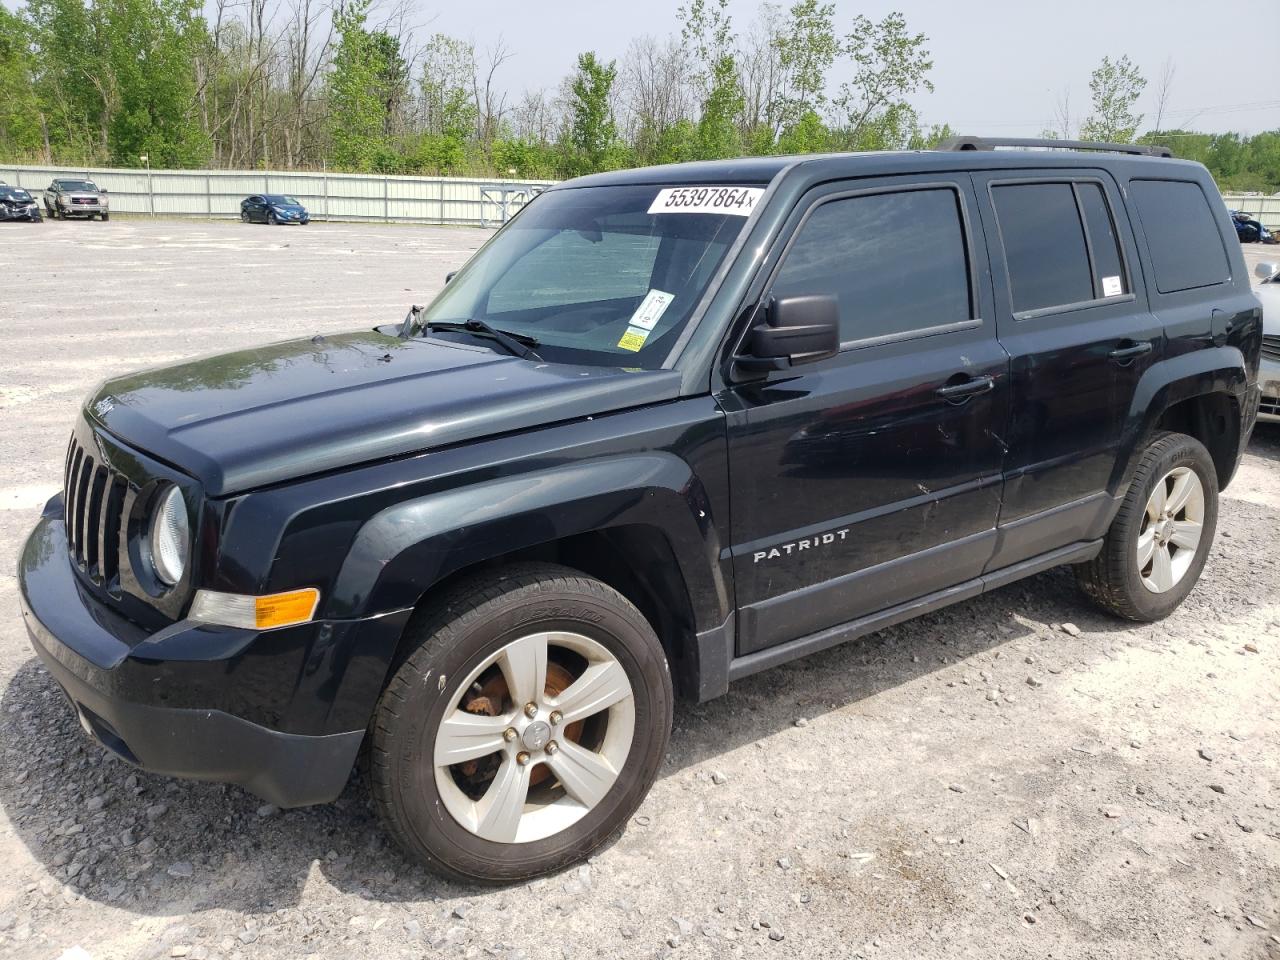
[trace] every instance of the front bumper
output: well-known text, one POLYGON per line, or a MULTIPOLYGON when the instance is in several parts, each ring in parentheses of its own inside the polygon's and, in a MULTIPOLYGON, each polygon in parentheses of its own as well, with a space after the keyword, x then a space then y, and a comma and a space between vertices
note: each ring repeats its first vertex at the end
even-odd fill
POLYGON ((1261 395, 1258 417, 1259 421, 1280 423, 1280 361, 1263 358, 1260 364, 1258 383, 1261 395))
POLYGON ((13 208, 0 205, 0 221, 5 222, 11 221, 40 222, 42 218, 40 214, 38 206, 33 205, 26 208, 13 208))
MULTIPOLYGON (((71 568, 59 498, 54 498, 27 541, 19 565, 20 604, 33 647, 69 699, 82 727, 108 750, 149 771, 181 777, 238 784, 277 806, 289 807, 328 802, 342 793, 364 736, 364 725, 334 733, 290 733, 242 718, 226 708, 228 704, 263 698, 286 702, 306 688, 301 680, 291 689, 279 690, 278 676, 260 670, 260 661, 285 659, 303 641, 286 630, 259 633, 182 621, 152 636, 88 594, 71 568), (246 658, 243 651, 264 643, 272 646, 267 657, 246 658)), ((342 630, 329 623, 314 623, 308 637, 325 637, 341 646, 342 630)), ((315 644, 307 643, 302 662, 316 672, 315 644)))

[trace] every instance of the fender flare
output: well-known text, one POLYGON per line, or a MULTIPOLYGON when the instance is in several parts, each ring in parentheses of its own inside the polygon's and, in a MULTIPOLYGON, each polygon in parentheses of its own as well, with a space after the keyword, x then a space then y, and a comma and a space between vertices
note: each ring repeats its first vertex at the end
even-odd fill
POLYGON ((653 526, 666 537, 679 566, 697 625, 722 622, 730 605, 730 591, 719 562, 721 547, 705 488, 686 462, 671 453, 651 451, 642 454, 599 458, 486 481, 403 501, 378 512, 361 526, 335 579, 329 616, 360 617, 414 606, 433 585, 459 570, 502 555, 576 535, 624 525, 653 526))
POLYGON ((1165 412, 1176 404, 1192 398, 1216 394, 1228 394, 1238 402, 1242 411, 1249 387, 1249 374, 1243 354, 1235 346, 1221 346, 1187 353, 1152 364, 1143 374, 1135 390, 1119 445, 1119 453, 1108 490, 1116 497, 1127 487, 1142 451, 1143 440, 1150 435, 1165 412))

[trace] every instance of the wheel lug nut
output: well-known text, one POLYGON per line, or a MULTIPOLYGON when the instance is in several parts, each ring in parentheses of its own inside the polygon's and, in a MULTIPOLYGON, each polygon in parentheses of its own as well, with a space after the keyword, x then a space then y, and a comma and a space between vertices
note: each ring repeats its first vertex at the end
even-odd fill
POLYGON ((506 742, 512 742, 517 738, 518 734, 514 728, 507 728, 504 732, 503 737, 506 742))
POLYGON ((531 758, 529 753, 521 751, 523 752, 518 753, 516 759, 520 765, 527 765, 530 761, 531 758))
POLYGON ((550 713, 549 720, 552 725, 557 725, 563 720, 562 713, 557 710, 550 713))
POLYGON ((555 740, 550 740, 545 747, 545 752, 549 755, 553 755, 558 751, 559 747, 555 740))
POLYGON ((530 702, 525 705, 524 712, 527 717, 532 718, 536 717, 538 711, 537 704, 530 702))

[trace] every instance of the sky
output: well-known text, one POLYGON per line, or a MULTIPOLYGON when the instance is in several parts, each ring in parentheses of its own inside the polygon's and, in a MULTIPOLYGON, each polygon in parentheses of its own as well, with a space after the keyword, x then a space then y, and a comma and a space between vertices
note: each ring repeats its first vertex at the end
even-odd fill
MULTIPOLYGON (((948 122, 958 133, 1034 137, 1053 122, 1055 103, 1069 89, 1072 112, 1083 118, 1089 101, 1088 78, 1103 56, 1130 55, 1150 81, 1139 108, 1153 120, 1155 85, 1167 60, 1176 66, 1169 98, 1172 122, 1206 132, 1255 132, 1280 128, 1280 81, 1270 62, 1280 11, 1278 0, 992 0, 836 0, 838 33, 858 12, 877 20, 893 10, 902 11, 912 32, 926 33, 934 60, 934 92, 913 98, 924 124, 948 122)), ((678 31, 676 12, 681 0, 541 0, 536 5, 497 0, 436 3, 429 0, 410 0, 421 36, 438 31, 470 39, 483 49, 500 33, 515 55, 500 73, 511 91, 540 87, 554 90, 580 51, 594 50, 606 59, 622 56, 631 37, 645 32, 660 36, 678 31)), ((730 8, 737 28, 744 31, 759 9, 756 0, 732 0, 730 8)))

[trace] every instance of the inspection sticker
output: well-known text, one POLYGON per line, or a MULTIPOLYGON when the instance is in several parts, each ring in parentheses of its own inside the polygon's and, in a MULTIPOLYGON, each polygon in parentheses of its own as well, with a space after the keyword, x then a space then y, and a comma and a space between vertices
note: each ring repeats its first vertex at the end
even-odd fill
POLYGON ((1119 276, 1108 276, 1102 278, 1102 291, 1104 297, 1117 296, 1123 294, 1123 285, 1119 276))
POLYGON ((630 325, 652 331, 663 314, 674 298, 674 294, 651 288, 630 319, 630 325))
POLYGON ((649 336, 650 331, 634 327, 629 327, 618 342, 617 346, 622 349, 632 352, 637 352, 643 347, 649 336))
POLYGON ((683 213, 706 213, 748 216, 764 192, 764 188, 756 187, 712 186, 686 186, 665 188, 659 191, 648 210, 648 214, 683 213))

